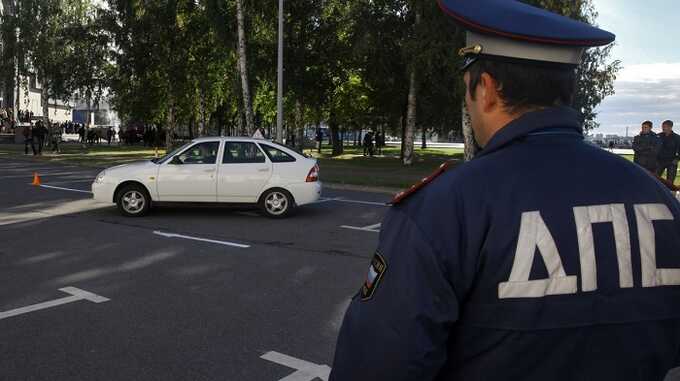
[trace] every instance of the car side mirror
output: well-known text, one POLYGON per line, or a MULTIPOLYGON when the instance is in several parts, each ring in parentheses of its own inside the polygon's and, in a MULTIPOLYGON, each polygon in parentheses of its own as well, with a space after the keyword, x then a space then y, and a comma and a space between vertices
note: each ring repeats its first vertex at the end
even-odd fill
POLYGON ((180 156, 174 156, 170 162, 170 164, 176 165, 180 165, 184 164, 182 160, 178 157, 180 156))

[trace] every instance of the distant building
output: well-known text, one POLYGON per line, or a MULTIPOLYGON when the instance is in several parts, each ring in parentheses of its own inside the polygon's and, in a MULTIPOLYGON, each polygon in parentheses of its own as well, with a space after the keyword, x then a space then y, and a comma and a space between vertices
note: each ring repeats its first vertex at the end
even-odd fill
POLYGON ((89 115, 89 124, 95 126, 112 126, 117 127, 121 124, 118 115, 109 103, 105 100, 100 100, 98 104, 93 105, 89 113, 87 107, 87 103, 81 99, 77 99, 74 101, 72 121, 75 123, 88 124, 88 113, 89 115))
POLYGON ((593 135, 587 135, 585 139, 594 144, 598 145, 602 147, 608 147, 613 142, 615 148, 632 148, 633 137, 624 137, 614 134, 609 134, 605 135, 600 133, 593 135))

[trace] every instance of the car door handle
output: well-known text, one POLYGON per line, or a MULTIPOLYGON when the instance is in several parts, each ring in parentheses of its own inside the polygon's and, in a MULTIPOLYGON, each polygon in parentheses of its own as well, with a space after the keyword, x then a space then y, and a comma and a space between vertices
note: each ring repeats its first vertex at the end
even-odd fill
POLYGON ((258 172, 267 172, 270 170, 267 168, 263 168, 265 169, 258 169, 258 172))
POLYGON ((207 169, 203 171, 207 173, 211 173, 215 172, 215 169, 207 169))

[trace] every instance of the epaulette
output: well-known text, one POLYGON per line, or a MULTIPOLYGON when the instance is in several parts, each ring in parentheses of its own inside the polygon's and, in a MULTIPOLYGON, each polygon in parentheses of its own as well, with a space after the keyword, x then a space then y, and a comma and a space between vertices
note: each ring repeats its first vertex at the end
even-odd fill
POLYGON ((438 169, 432 174, 424 178, 419 182, 415 184, 408 189, 404 191, 398 193, 388 205, 396 205, 400 203, 430 183, 435 179, 444 173, 454 165, 458 161, 454 160, 449 160, 440 165, 438 169))

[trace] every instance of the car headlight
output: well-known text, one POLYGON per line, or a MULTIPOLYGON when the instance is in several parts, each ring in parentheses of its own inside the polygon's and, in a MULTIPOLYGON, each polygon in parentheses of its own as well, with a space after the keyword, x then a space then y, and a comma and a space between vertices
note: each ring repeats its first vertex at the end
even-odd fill
POLYGON ((95 183, 99 184, 103 183, 106 173, 106 171, 103 171, 99 173, 95 179, 95 183))

